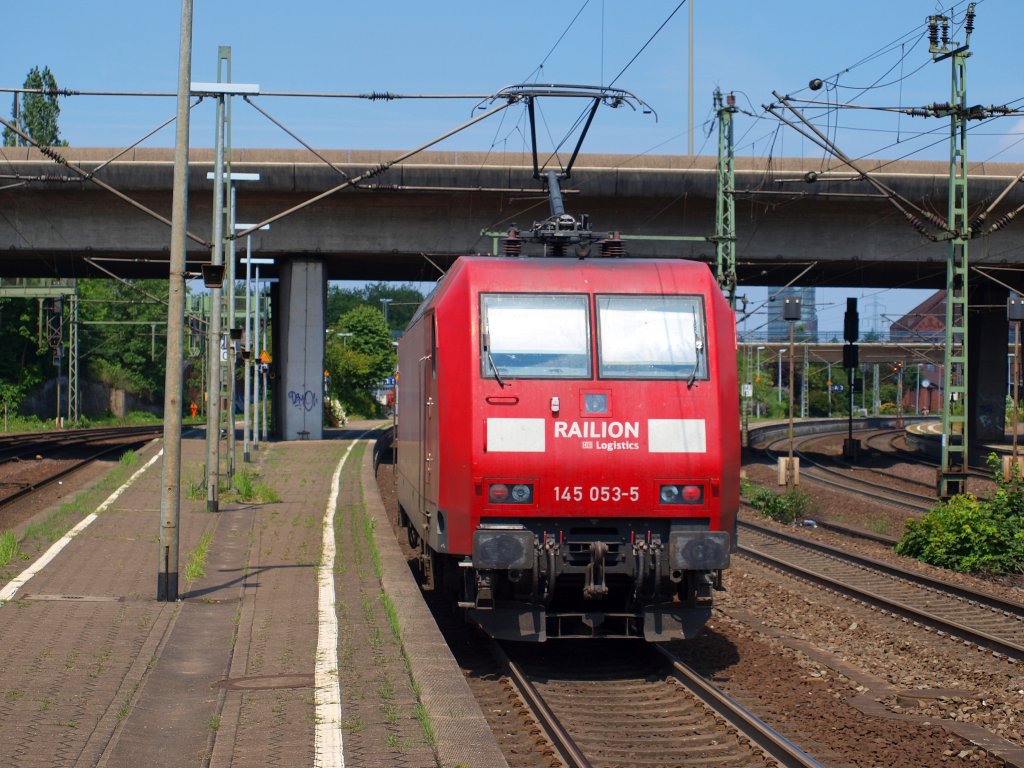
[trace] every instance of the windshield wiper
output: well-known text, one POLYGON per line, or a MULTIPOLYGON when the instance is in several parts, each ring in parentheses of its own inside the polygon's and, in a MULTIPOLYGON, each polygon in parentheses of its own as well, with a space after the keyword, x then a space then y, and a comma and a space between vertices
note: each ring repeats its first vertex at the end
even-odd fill
POLYGON ((483 333, 483 346, 487 361, 491 368, 495 379, 499 384, 499 386, 503 389, 505 385, 503 380, 495 363, 490 351, 489 338, 489 333, 483 333))
POLYGON ((698 356, 694 363, 691 373, 687 381, 687 388, 691 389, 694 384, 697 374, 700 360, 699 358, 699 354, 703 347, 702 339, 697 338, 695 342, 695 348, 698 354, 698 356))

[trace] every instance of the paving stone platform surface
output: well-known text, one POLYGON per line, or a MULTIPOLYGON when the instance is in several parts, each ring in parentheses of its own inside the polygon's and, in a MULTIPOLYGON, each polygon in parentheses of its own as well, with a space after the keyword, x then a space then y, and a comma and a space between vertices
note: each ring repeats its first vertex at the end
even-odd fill
MULTIPOLYGON (((503 766, 503 759, 453 659, 437 633, 387 523, 373 478, 371 424, 354 424, 343 430, 327 430, 325 440, 262 444, 250 464, 236 463, 238 471, 251 472, 280 498, 272 503, 243 503, 224 493, 217 513, 206 512, 206 499, 187 499, 189 485, 202 488, 205 443, 201 433, 183 439, 179 602, 156 602, 161 465, 158 460, 0 607, 0 765, 7 766, 456 766, 503 766), (325 665, 341 685, 341 722, 333 725, 342 744, 341 760, 333 762, 322 746, 325 723, 317 708, 314 672, 322 620, 318 598, 324 524, 337 466, 356 441, 340 475, 333 521, 337 557, 333 571, 339 636, 336 664, 325 665), (186 566, 205 547, 204 567, 186 579, 186 566)), ((140 453, 139 467, 160 449, 157 442, 140 453)))

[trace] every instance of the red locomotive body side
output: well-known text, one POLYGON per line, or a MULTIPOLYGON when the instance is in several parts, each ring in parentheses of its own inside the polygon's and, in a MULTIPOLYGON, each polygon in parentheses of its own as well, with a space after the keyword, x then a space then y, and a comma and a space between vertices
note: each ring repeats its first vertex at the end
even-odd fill
POLYGON ((420 540, 429 583, 439 574, 474 619, 495 636, 542 640, 550 636, 645 636, 652 639, 693 635, 710 612, 710 588, 726 565, 734 535, 739 489, 739 429, 735 318, 705 264, 685 261, 466 258, 460 259, 418 314, 399 345, 398 493, 412 541, 420 540))

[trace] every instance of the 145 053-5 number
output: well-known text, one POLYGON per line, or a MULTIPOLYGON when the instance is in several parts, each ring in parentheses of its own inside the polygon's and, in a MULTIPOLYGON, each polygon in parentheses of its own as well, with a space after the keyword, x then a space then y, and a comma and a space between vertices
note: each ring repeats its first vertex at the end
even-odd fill
POLYGON ((574 502, 581 502, 585 500, 593 502, 616 502, 625 501, 638 502, 640 497, 640 486, 621 487, 615 486, 554 486, 555 501, 574 502))

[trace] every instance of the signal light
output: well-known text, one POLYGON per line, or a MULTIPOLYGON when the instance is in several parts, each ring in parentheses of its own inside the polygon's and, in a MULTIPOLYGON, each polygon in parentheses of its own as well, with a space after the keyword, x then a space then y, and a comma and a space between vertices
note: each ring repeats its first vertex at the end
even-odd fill
POLYGON ((492 483, 488 489, 488 502, 494 504, 532 504, 534 499, 534 486, 530 484, 516 483, 518 484, 492 483))
POLYGON ((686 504, 693 505, 702 503, 703 499, 703 487, 699 485, 667 484, 661 486, 659 492, 659 499, 662 504, 686 504))

